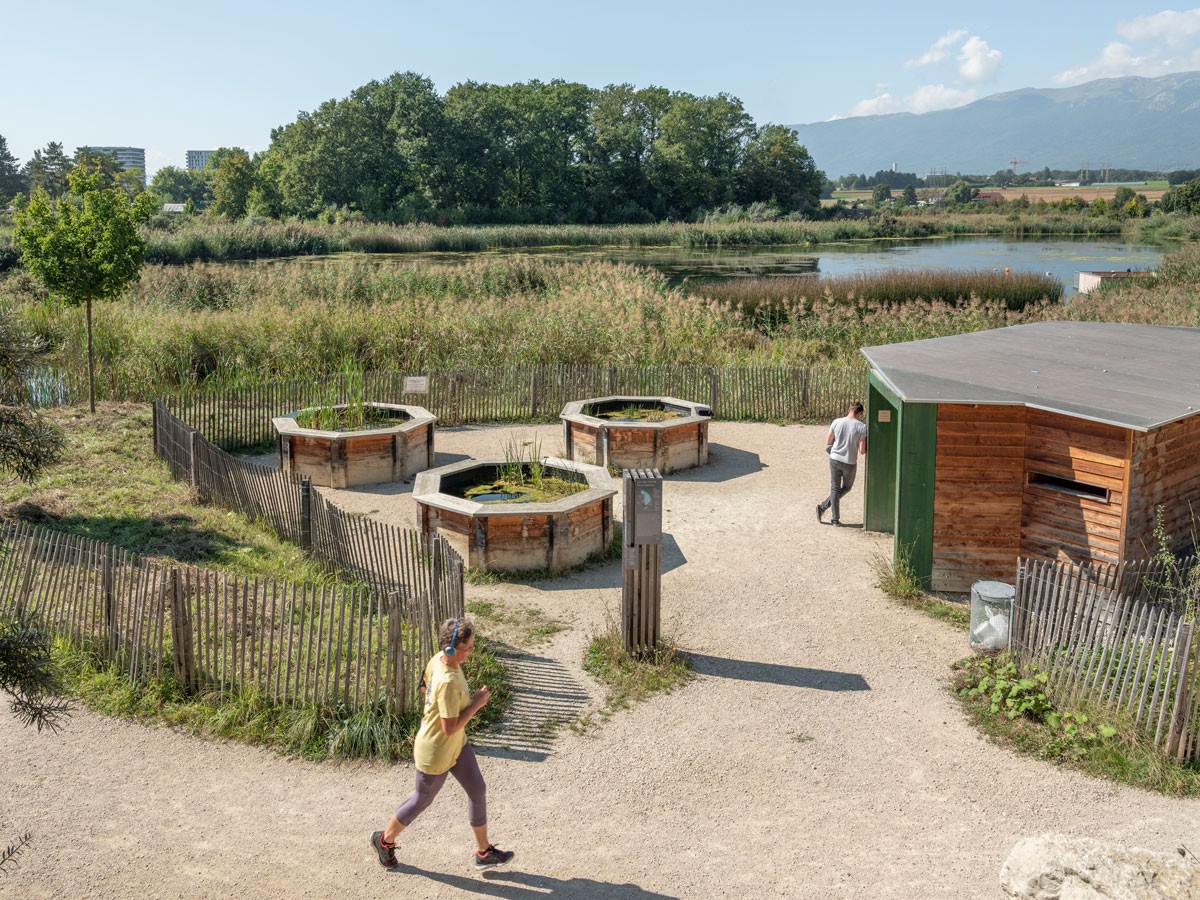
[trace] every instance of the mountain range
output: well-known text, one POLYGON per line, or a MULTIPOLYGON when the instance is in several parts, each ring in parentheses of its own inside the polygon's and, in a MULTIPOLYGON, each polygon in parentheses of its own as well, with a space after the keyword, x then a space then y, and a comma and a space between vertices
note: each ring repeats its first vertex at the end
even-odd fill
POLYGON ((933 172, 988 174, 1010 167, 1010 160, 1019 159, 1018 170, 1130 168, 1166 171, 1200 167, 1200 72, 1184 72, 1153 78, 1131 77, 1103 79, 1057 90, 1029 88, 990 95, 962 107, 919 114, 905 113, 855 117, 792 126, 818 166, 831 178, 854 173, 869 174, 892 167, 921 175, 933 172))

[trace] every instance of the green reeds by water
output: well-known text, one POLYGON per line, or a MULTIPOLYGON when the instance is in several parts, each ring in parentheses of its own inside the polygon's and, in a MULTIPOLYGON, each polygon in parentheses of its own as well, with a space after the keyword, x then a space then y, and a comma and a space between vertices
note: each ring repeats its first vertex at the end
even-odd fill
POLYGON ((690 289, 692 293, 729 305, 750 318, 807 312, 822 304, 845 304, 863 306, 898 304, 925 301, 956 305, 975 299, 1002 303, 1008 310, 1021 310, 1034 303, 1060 300, 1063 287, 1058 279, 1034 273, 1002 273, 989 270, 958 270, 930 271, 897 269, 884 272, 823 278, 749 278, 700 284, 690 289))
POLYGON ((174 264, 199 261, 239 260, 350 252, 375 253, 478 252, 518 248, 603 246, 624 247, 665 246, 708 248, 765 245, 807 245, 869 239, 902 239, 958 235, 996 235, 1031 236, 1120 234, 1124 226, 1119 221, 1078 215, 1005 215, 992 213, 948 214, 923 211, 904 215, 849 219, 754 222, 672 223, 606 226, 572 225, 517 225, 440 227, 433 225, 392 226, 354 223, 331 224, 245 220, 235 223, 217 219, 195 219, 164 230, 148 230, 147 262, 174 264))

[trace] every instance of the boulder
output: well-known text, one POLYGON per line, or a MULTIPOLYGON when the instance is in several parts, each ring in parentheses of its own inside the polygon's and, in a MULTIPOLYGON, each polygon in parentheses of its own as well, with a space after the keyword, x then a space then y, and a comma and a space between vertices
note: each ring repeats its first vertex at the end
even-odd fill
POLYGON ((1031 900, 1155 900, 1200 900, 1200 862, 1183 848, 1173 854, 1126 847, 1118 843, 1053 834, 1019 840, 1001 868, 1000 877, 1001 887, 1009 896, 1031 900))

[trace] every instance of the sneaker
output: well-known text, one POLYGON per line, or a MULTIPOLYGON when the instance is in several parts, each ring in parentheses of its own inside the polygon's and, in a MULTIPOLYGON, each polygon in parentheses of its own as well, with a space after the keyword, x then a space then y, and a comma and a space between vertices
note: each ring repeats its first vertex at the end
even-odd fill
POLYGON ((395 845, 386 845, 383 840, 383 832, 377 831, 372 833, 370 840, 372 847, 376 850, 379 861, 381 865, 388 869, 393 869, 397 867, 398 863, 395 853, 395 845))
POLYGON ((817 519, 819 523, 823 523, 823 516, 824 510, 819 502, 816 506, 816 511, 817 519))
POLYGON ((839 520, 831 520, 830 524, 835 527, 839 527, 841 524, 839 520))
POLYGON ((515 856, 514 851, 503 851, 490 844, 486 851, 482 853, 477 851, 474 855, 474 865, 477 870, 484 870, 508 864, 515 856))

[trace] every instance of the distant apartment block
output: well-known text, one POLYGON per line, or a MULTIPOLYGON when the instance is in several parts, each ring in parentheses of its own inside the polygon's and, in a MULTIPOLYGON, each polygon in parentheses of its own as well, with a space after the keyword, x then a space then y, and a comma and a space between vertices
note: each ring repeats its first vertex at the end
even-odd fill
POLYGON ((105 154, 115 157, 119 165, 125 169, 138 168, 144 175, 146 171, 145 148, 86 145, 89 151, 96 154, 105 154))
POLYGON ((214 152, 214 150, 188 150, 186 153, 186 168, 189 170, 196 170, 203 169, 214 152))

